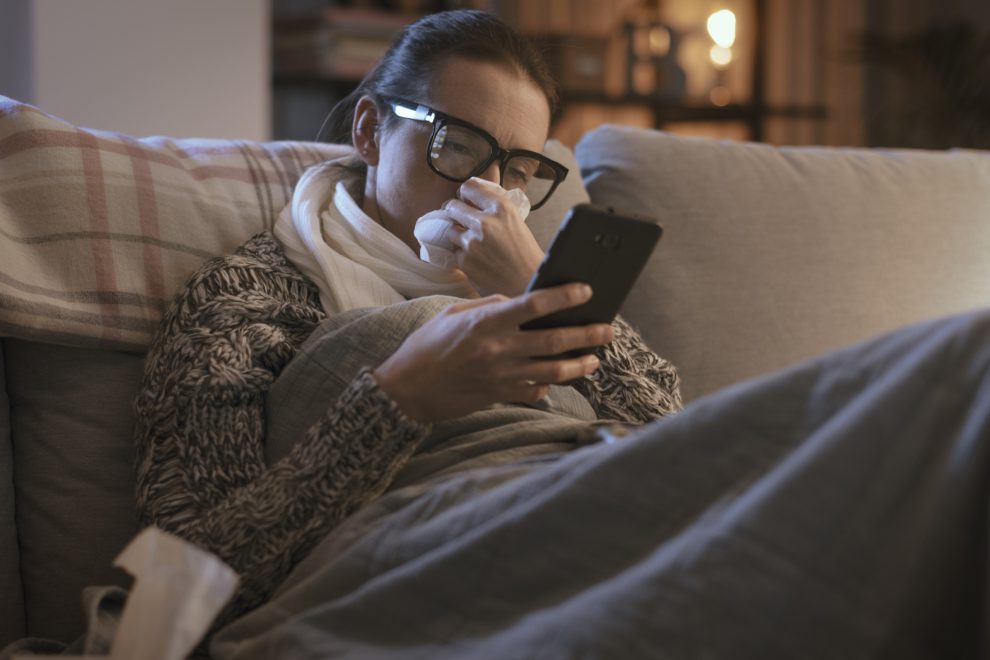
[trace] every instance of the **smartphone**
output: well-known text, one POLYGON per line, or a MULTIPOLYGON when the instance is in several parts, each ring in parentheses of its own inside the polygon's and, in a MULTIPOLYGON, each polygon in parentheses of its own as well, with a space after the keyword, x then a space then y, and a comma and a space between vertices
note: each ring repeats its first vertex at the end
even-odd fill
MULTIPOLYGON (((528 286, 527 291, 575 282, 587 282, 593 289, 592 298, 580 306, 559 311, 520 325, 523 330, 586 325, 596 323, 611 323, 654 250, 662 234, 662 227, 652 220, 615 213, 612 209, 588 204, 579 204, 569 211, 549 248, 543 261, 528 286)), ((594 352, 593 347, 570 352, 574 356, 594 352)))

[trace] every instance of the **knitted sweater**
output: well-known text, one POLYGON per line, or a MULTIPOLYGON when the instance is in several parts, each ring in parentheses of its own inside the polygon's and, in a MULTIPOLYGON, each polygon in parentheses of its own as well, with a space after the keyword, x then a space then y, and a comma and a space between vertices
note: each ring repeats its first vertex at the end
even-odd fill
MULTIPOLYGON (((409 419, 377 385, 369 368, 363 369, 287 456, 272 466, 266 465, 264 451, 264 406, 267 389, 324 316, 316 287, 288 261, 272 234, 262 232, 231 255, 210 260, 189 279, 167 313, 148 353, 142 385, 136 401, 136 497, 140 526, 154 524, 218 555, 241 575, 240 587, 214 624, 201 649, 217 629, 265 601, 293 567, 333 528, 364 504, 380 495, 427 434, 429 427, 409 419)), ((629 325, 620 319, 615 322, 616 340, 599 350, 600 369, 576 385, 600 418, 642 423, 680 409, 679 379, 674 367, 651 352, 629 325)))

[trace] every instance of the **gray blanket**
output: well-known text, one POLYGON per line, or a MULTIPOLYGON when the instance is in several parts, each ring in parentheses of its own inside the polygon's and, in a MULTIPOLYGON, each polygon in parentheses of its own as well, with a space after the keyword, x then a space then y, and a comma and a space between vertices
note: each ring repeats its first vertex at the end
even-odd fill
MULTIPOLYGON (((312 334, 272 386, 266 398, 266 459, 270 465, 289 453, 293 445, 338 397, 363 367, 378 365, 394 353, 409 334, 446 307, 461 300, 445 296, 428 296, 381 308, 358 309, 334 315, 326 319, 312 334)), ((444 473, 494 465, 527 457, 564 452, 590 437, 587 428, 597 419, 589 403, 572 387, 553 386, 546 400, 530 405, 495 405, 468 415, 434 424, 429 436, 392 484, 393 489, 444 473)))
POLYGON ((649 425, 619 442, 515 456, 495 450, 474 452, 470 469, 424 469, 348 520, 300 563, 268 603, 222 629, 213 639, 211 654, 222 660, 274 658, 940 658, 977 657, 986 651, 988 494, 990 490, 990 313, 983 312, 918 325, 694 402, 680 415, 649 425))

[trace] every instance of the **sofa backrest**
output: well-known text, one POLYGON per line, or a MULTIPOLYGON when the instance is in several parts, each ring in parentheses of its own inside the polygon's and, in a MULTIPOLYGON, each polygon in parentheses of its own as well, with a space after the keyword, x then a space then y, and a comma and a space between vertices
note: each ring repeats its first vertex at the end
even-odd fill
POLYGON ((14 492, 13 447, 11 442, 9 402, 6 389, 3 342, 0 342, 0 595, 0 649, 6 641, 26 635, 26 629, 24 620, 23 593, 20 571, 17 528, 15 523, 14 492))
POLYGON ((680 367, 687 401, 727 385, 897 327, 990 304, 990 153, 971 151, 938 152, 823 148, 777 148, 767 145, 678 136, 612 125, 587 134, 575 149, 592 200, 626 211, 654 217, 666 228, 662 241, 622 311, 642 330, 650 346, 680 367))

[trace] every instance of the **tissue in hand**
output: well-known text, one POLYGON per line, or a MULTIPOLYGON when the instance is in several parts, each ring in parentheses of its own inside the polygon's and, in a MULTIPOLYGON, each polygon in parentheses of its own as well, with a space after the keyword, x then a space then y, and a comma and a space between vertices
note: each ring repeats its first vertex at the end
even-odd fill
MULTIPOLYGON (((420 254, 422 260, 449 270, 458 266, 451 237, 456 224, 450 217, 444 207, 426 214, 417 220, 414 230, 414 235, 421 245, 420 254)), ((496 193, 500 190, 508 200, 515 204, 522 218, 526 218, 530 210, 530 203, 524 192, 518 189, 506 191, 497 184, 474 176, 471 180, 496 193)), ((495 212, 494 204, 480 209, 484 212, 491 213, 495 212)), ((481 227, 467 227, 465 231, 480 233, 481 227)))

